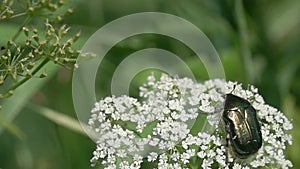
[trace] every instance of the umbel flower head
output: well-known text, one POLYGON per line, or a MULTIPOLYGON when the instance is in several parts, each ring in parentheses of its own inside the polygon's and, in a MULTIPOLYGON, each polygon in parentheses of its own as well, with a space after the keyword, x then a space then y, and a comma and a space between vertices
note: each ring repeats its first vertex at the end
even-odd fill
POLYGON ((287 144, 292 145, 292 136, 287 132, 293 128, 291 123, 282 112, 266 104, 263 99, 257 92, 257 88, 251 86, 246 90, 242 88, 242 85, 235 82, 228 82, 219 79, 209 80, 202 83, 197 83, 188 78, 174 78, 164 74, 157 80, 153 74, 148 77, 147 83, 139 88, 140 100, 127 96, 114 97, 116 96, 107 97, 95 103, 95 107, 91 111, 91 115, 88 124, 97 135, 96 149, 93 153, 91 161, 92 166, 99 164, 108 169, 113 168, 129 169, 138 168, 143 168, 143 166, 152 166, 152 168, 236 168, 289 168, 293 166, 291 162, 285 157, 284 153, 287 144), (258 119, 260 123, 263 141, 262 146, 257 153, 245 159, 239 159, 226 145, 226 137, 223 120, 221 118, 224 106, 224 95, 231 93, 242 98, 249 101, 256 110, 258 119))

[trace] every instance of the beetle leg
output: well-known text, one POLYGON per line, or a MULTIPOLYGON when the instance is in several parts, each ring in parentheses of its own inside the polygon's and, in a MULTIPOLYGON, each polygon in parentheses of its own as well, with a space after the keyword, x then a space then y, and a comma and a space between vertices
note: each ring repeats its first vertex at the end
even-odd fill
POLYGON ((229 136, 230 138, 229 134, 226 134, 226 148, 225 146, 226 154, 226 162, 228 165, 229 159, 229 143, 230 145, 229 140, 230 139, 229 136))
POLYGON ((229 167, 229 157, 230 155, 229 150, 230 152, 229 148, 231 145, 230 136, 229 131, 230 133, 230 129, 229 125, 227 125, 225 126, 226 134, 226 143, 225 147, 226 155, 226 163, 229 167))

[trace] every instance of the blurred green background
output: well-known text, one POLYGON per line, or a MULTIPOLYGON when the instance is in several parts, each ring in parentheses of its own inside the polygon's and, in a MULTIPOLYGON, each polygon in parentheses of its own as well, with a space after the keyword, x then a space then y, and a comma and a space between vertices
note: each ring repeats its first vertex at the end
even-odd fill
MULTIPOLYGON (((71 26, 73 30, 82 30, 82 37, 77 44, 79 49, 94 31, 107 23, 125 15, 148 11, 169 13, 183 18, 194 24, 206 34, 218 52, 225 69, 227 80, 232 80, 244 83, 246 88, 248 84, 256 85, 267 103, 281 110, 293 121, 294 127, 292 132, 293 138, 293 145, 287 148, 286 155, 293 163, 295 168, 300 168, 299 154, 300 150, 300 49, 300 0, 281 0, 267 1, 263 0, 243 1, 226 0, 222 1, 212 0, 192 0, 188 1, 180 0, 97 0, 91 1, 75 0, 70 4, 74 9, 74 13, 66 18, 63 22, 71 26)), ((3 107, 0 118, 0 169, 84 169, 91 168, 89 162, 95 145, 78 127, 72 100, 72 72, 49 64, 46 69, 49 75, 46 79, 34 79, 18 89, 13 97, 1 103, 3 107), (13 123, 7 125, 6 117, 13 123)), ((97 90, 109 91, 112 74, 119 63, 129 54, 144 48, 155 47, 165 49, 178 55, 190 66, 198 81, 202 81, 208 78, 207 73, 199 60, 190 49, 178 41, 164 36, 147 34, 132 37, 124 40, 115 46, 106 56, 98 73, 97 90)), ((3 35, 8 36, 15 33, 21 22, 17 20, 11 22, 0 22, 0 29, 3 43, 3 35)), ((142 72, 132 81, 131 92, 132 96, 137 96, 137 86, 143 83, 148 72, 142 72)))

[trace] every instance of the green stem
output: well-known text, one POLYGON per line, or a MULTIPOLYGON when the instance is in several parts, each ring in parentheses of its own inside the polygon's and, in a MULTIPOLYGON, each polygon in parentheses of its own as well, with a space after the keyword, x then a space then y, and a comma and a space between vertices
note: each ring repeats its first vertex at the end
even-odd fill
POLYGON ((243 63, 245 70, 247 79, 249 82, 253 82, 254 80, 253 62, 251 56, 252 58, 251 53, 249 45, 249 39, 246 20, 245 13, 242 0, 236 0, 235 3, 235 13, 238 26, 239 30, 240 43, 241 53, 243 59, 243 63))
POLYGON ((24 16, 28 13, 24 12, 21 12, 23 13, 16 14, 10 17, 10 19, 16 18, 19 17, 24 16))
POLYGON ((1 114, 0 115, 0 124, 4 127, 10 132, 19 138, 22 139, 26 136, 25 135, 20 128, 10 121, 5 117, 1 114))

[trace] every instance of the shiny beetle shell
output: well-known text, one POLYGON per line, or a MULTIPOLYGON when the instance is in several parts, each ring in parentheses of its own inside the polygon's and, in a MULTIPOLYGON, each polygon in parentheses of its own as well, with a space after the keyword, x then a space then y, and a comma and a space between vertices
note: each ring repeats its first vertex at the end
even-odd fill
POLYGON ((227 94, 226 96, 223 115, 223 119, 225 123, 225 125, 227 136, 227 146, 229 141, 232 150, 237 157, 242 158, 246 158, 255 153, 259 150, 262 145, 262 137, 261 130, 259 122, 257 118, 256 111, 248 101, 240 97, 236 96, 232 94, 227 94))

